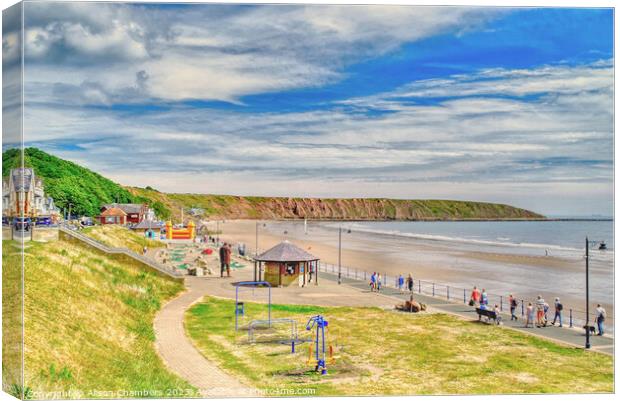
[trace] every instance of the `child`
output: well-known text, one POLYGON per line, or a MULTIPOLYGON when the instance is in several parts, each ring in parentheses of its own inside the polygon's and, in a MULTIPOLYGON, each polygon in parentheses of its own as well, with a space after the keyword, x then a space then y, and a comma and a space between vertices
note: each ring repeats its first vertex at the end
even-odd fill
POLYGON ((496 324, 500 326, 502 318, 500 313, 501 312, 499 306, 496 304, 495 303, 494 310, 496 317, 496 324))
POLYGON ((534 316, 534 310, 533 306, 531 302, 529 302, 527 307, 526 310, 526 319, 525 328, 526 328, 530 327, 530 323, 531 324, 533 328, 534 316))
POLYGON ((404 292, 403 286, 404 288, 404 277, 400 274, 398 280, 398 284, 399 292, 402 293, 404 292))

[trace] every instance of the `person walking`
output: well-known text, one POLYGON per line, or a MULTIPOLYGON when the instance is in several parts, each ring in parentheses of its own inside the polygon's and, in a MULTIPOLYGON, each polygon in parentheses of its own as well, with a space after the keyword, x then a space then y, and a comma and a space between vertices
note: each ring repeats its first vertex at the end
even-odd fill
POLYGON ((382 284, 381 281, 381 277, 380 273, 377 273, 376 288, 376 289, 378 293, 381 289, 382 284))
POLYGON ((471 293, 469 305, 472 306, 474 306, 480 299, 480 292, 475 285, 471 293))
POLYGON ((496 324, 499 325, 501 324, 502 319, 501 315, 501 311, 498 305, 499 304, 495 304, 494 308, 494 312, 496 316, 496 324))
POLYGON ((559 297, 556 297, 554 301, 554 307, 555 311, 554 318, 551 325, 555 326, 557 319, 559 322, 559 327, 563 327, 562 320, 562 314, 563 306, 561 302, 560 301, 559 297))
POLYGON ((411 274, 409 274, 407 280, 407 284, 409 292, 413 293, 413 286, 414 282, 413 278, 411 274))
POLYGON ((483 305, 488 306, 488 296, 485 289, 483 287, 480 297, 480 305, 483 305))
POLYGON ((373 272, 370 278, 370 286, 371 292, 375 292, 374 291, 376 287, 376 272, 373 272))
POLYGON ((604 322, 606 318, 606 313, 605 309, 600 305, 602 304, 597 304, 596 313, 596 320, 598 331, 598 336, 602 336, 604 333, 604 322))
POLYGON ((398 278, 398 284, 399 292, 402 294, 404 291, 404 278, 402 274, 400 274, 398 278))
POLYGON ((225 245, 226 249, 226 269, 227 277, 229 277, 231 276, 231 272, 230 268, 231 262, 232 248, 231 244, 227 244, 225 245))
POLYGON ((509 297, 509 301, 511 317, 511 321, 516 320, 514 321, 518 320, 518 318, 515 312, 518 305, 518 301, 516 299, 513 295, 514 294, 510 294, 509 297))
POLYGON ((544 315, 544 308, 545 302, 541 295, 537 295, 536 308, 536 327, 540 328, 541 327, 542 327, 544 315))
POLYGON ((530 323, 531 324, 533 328, 534 318, 534 308, 531 302, 529 302, 527 307, 526 310, 526 320, 524 328, 525 327, 526 328, 530 327, 530 323))
POLYGON ((219 253, 221 273, 221 277, 225 276, 224 275, 225 268, 226 264, 226 249, 225 245, 222 245, 219 249, 219 253))

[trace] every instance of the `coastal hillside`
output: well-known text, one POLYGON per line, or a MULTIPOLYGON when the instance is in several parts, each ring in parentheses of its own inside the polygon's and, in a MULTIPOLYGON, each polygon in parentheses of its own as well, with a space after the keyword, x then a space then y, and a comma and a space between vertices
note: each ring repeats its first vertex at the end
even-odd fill
MULTIPOLYGON (((136 197, 124 187, 89 169, 72 162, 67 161, 33 147, 24 149, 24 166, 33 168, 36 175, 42 179, 46 194, 53 198, 57 207, 64 209, 71 207, 72 214, 91 216, 99 215, 101 204, 116 202, 121 203, 148 203, 160 215, 166 217, 170 212, 149 199, 136 197)), ((19 149, 10 149, 2 153, 3 178, 7 176, 12 168, 20 167, 21 161, 19 149)))
POLYGON ((543 216, 530 211, 502 204, 480 202, 445 200, 405 200, 373 198, 328 199, 324 198, 297 198, 188 194, 166 194, 152 189, 128 188, 136 196, 157 200, 170 209, 175 217, 179 217, 181 209, 199 208, 204 212, 204 216, 229 219, 285 219, 340 220, 478 220, 513 219, 543 219, 543 216))
MULTIPOLYGON (((545 217, 533 212, 503 204, 479 202, 444 200, 405 200, 374 198, 329 199, 244 196, 164 193, 150 187, 143 188, 125 187, 86 168, 49 154, 36 148, 26 148, 24 154, 24 165, 34 169, 36 174, 42 178, 46 193, 53 197, 57 206, 66 209, 70 205, 75 214, 93 216, 97 215, 101 204, 114 202, 125 203, 146 203, 153 208, 160 218, 180 219, 181 209, 187 210, 193 208, 202 209, 202 218, 243 219, 319 219, 378 220, 484 220, 507 219, 540 219, 545 217)), ((20 153, 16 148, 2 153, 3 175, 8 175, 10 169, 20 166, 20 153)))

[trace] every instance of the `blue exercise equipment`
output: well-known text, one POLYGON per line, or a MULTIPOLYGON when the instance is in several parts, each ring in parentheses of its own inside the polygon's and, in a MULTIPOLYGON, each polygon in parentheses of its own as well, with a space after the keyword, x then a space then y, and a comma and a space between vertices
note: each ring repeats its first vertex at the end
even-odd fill
POLYGON ((316 364, 315 371, 319 372, 319 368, 322 375, 327 375, 326 360, 326 348, 325 329, 328 325, 328 321, 324 319, 322 315, 317 315, 310 318, 306 326, 306 330, 310 331, 316 326, 315 343, 315 356, 316 364), (319 343, 321 343, 321 347, 319 350, 319 343))

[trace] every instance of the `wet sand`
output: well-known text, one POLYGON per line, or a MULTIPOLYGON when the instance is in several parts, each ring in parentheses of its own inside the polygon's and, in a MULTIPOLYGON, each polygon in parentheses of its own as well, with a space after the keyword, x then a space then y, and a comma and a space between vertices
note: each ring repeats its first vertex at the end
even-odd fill
MULTIPOLYGON (((431 244, 413 239, 384 235, 371 235, 359 232, 346 233, 343 229, 341 258, 343 269, 347 267, 369 272, 377 271, 392 278, 400 274, 412 274, 414 278, 468 289, 476 285, 480 288, 486 288, 489 293, 506 296, 511 293, 522 299, 534 299, 540 293, 551 305, 555 296, 560 296, 566 308, 571 307, 577 310, 585 310, 584 300, 584 260, 562 258, 554 256, 540 256, 471 250, 455 249, 446 244, 431 244)), ((304 235, 303 222, 260 221, 259 225, 258 248, 263 251, 287 239, 320 258, 323 263, 338 265, 338 230, 329 230, 308 224, 308 234, 304 235)), ((248 254, 254 254, 256 239, 256 221, 238 220, 228 220, 219 224, 222 240, 237 243, 245 243, 248 254)), ((591 303, 602 302, 611 317, 613 311, 613 285, 610 281, 608 269, 594 265, 591 270, 591 303)), ((213 221, 206 225, 214 232, 216 225, 213 221)))

